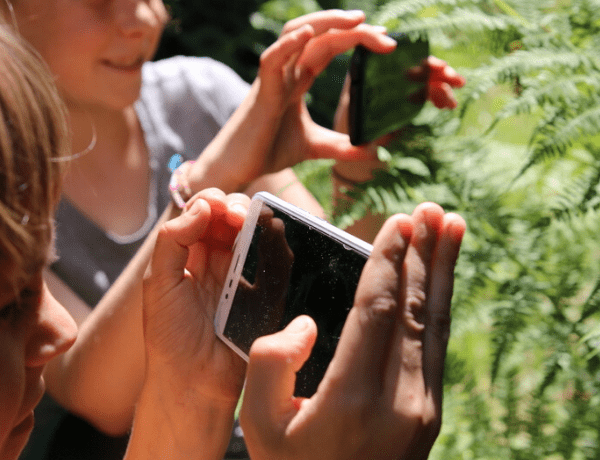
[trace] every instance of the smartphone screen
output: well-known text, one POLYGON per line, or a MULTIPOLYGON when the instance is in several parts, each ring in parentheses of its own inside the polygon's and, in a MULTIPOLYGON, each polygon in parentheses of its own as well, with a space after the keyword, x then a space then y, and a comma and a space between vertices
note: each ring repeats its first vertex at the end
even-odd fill
POLYGON ((260 336, 273 333, 284 328, 292 319, 303 314, 311 316, 316 322, 318 329, 318 338, 309 359, 297 375, 295 395, 309 397, 315 392, 335 351, 347 315, 353 304, 354 294, 369 251, 362 248, 358 249, 346 240, 336 238, 311 223, 290 214, 269 203, 263 202, 243 266, 223 331, 224 336, 247 355, 253 341, 260 336))
POLYGON ((350 63, 351 86, 350 90, 349 129, 352 144, 358 145, 375 140, 384 135, 397 130, 406 125, 419 113, 426 101, 426 89, 427 75, 423 72, 417 73, 413 72, 429 56, 429 45, 427 40, 422 39, 412 40, 404 34, 389 34, 398 41, 397 47, 392 53, 384 54, 373 53, 361 46, 356 47, 350 63))

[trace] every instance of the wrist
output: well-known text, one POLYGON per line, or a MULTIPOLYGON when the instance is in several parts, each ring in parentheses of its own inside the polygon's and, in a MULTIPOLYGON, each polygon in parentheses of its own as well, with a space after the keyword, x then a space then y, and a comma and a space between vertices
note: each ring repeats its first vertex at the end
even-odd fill
POLYGON ((201 458, 223 458, 231 432, 236 403, 210 400, 206 399, 190 388, 184 389, 164 379, 155 379, 148 377, 145 382, 136 406, 135 416, 127 459, 142 458, 163 458, 178 459, 201 458))
POLYGON ((209 187, 217 187, 226 193, 241 192, 253 181, 264 174, 270 166, 267 159, 271 150, 281 122, 281 110, 273 107, 260 94, 259 82, 255 82, 246 98, 199 157, 187 175, 190 186, 194 193, 209 187))
POLYGON ((192 190, 189 184, 187 172, 193 165, 194 161, 186 161, 180 165, 172 172, 169 183, 169 190, 173 202, 179 209, 183 209, 186 203, 193 195, 192 190))
POLYGON ((367 160, 365 161, 352 162, 346 161, 337 161, 332 167, 331 173, 332 180, 340 186, 354 186, 373 179, 374 175, 374 171, 386 168, 384 163, 378 160, 367 160))

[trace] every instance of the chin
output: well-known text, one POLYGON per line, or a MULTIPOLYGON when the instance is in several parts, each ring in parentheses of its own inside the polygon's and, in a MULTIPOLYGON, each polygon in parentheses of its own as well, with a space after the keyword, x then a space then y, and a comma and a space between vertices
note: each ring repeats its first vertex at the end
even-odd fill
POLYGON ((25 447, 29 438, 29 433, 25 436, 21 436, 17 438, 10 438, 5 441, 4 445, 0 447, 0 458, 3 460, 14 460, 18 459, 22 451, 25 447))

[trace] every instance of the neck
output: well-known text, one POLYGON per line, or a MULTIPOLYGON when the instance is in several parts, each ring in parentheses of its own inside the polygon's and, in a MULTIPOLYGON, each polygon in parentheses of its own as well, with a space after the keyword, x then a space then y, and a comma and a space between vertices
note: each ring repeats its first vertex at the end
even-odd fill
POLYGON ((95 163, 101 158, 112 162, 122 160, 126 151, 137 123, 137 117, 132 105, 120 110, 115 110, 96 107, 85 107, 68 103, 69 121, 72 134, 72 153, 76 158, 74 160, 85 163, 95 163))

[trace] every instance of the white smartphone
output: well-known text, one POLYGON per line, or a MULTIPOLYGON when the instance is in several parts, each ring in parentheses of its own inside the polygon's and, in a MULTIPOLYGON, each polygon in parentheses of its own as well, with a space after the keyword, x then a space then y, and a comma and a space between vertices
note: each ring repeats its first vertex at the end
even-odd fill
POLYGON ((303 314, 311 316, 318 326, 318 338, 309 359, 297 375, 295 395, 309 397, 315 392, 332 358, 348 313, 352 306, 356 289, 363 267, 372 249, 371 245, 343 231, 321 219, 266 192, 259 192, 253 198, 243 227, 234 245, 232 261, 227 275, 215 318, 216 333, 224 342, 246 360, 253 341, 260 336, 271 334, 285 328, 292 319, 303 314))

